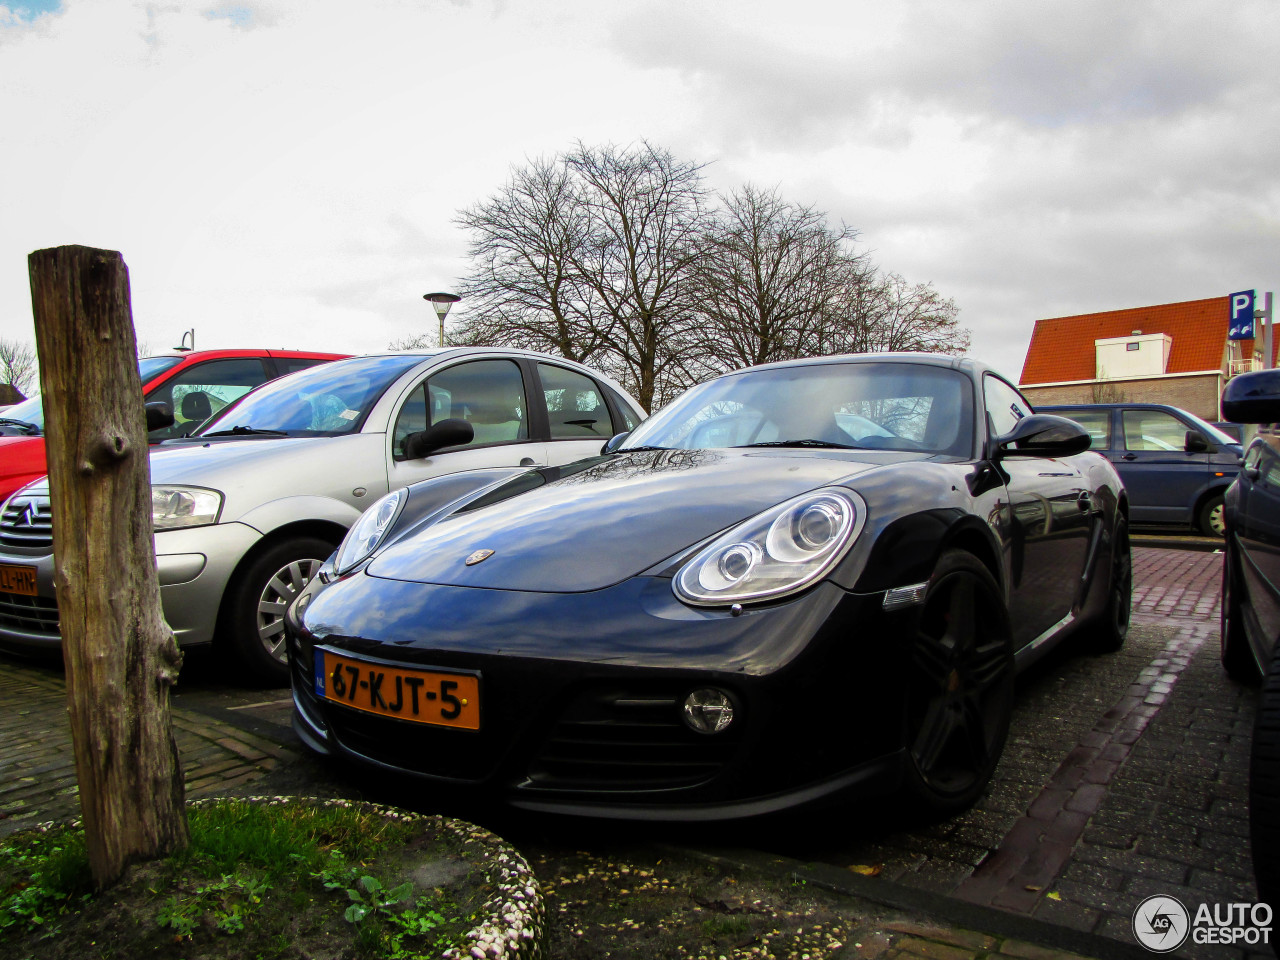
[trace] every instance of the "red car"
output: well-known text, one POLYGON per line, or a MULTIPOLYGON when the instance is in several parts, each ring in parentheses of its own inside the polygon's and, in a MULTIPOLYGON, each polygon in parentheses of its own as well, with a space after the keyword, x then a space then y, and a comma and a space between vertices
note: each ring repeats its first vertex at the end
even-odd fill
MULTIPOLYGON (((342 358, 342 354, 283 350, 229 349, 184 352, 139 359, 144 404, 166 403, 173 414, 173 423, 149 431, 150 444, 187 434, 221 408, 263 382, 314 365, 342 358)), ((39 395, 0 411, 0 503, 9 498, 17 489, 47 473, 42 401, 39 395)))

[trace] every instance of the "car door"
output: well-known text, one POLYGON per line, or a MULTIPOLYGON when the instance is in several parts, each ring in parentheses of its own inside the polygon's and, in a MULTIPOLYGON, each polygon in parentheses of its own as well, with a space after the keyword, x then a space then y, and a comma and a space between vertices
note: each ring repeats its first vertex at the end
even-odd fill
POLYGON ((1280 423, 1263 429, 1249 451, 1237 480, 1238 502, 1234 525, 1241 556, 1240 568, 1245 584, 1247 599, 1261 631, 1263 643, 1273 643, 1280 634, 1280 423))
POLYGON ((603 387, 585 374, 557 364, 539 361, 536 368, 547 419, 547 457, 550 465, 561 465, 599 454, 604 443, 615 434, 633 429, 636 424, 620 417, 621 422, 616 424, 603 387))
MULTIPOLYGON (((1031 642, 1068 617, 1077 598, 1086 560, 1092 504, 1086 479, 1070 458, 1051 459, 1018 455, 1015 449, 998 461, 1005 474, 1008 502, 1006 543, 1010 584, 1010 611, 1017 647, 1031 642)), ((1031 414, 1032 408, 1011 385, 989 374, 983 378, 989 436, 993 439, 1010 432, 1019 420, 1031 414)))
POLYGON ((1121 411, 1121 425, 1113 463, 1130 493, 1132 522, 1189 523, 1194 521, 1193 511, 1198 495, 1208 480, 1209 456, 1208 450, 1187 451, 1186 434, 1195 428, 1164 409, 1126 408, 1121 411))
POLYGON ((541 404, 540 396, 527 388, 522 364, 510 358, 483 358, 460 362, 433 371, 410 390, 391 420, 393 427, 388 439, 390 462, 388 472, 390 490, 449 472, 496 466, 541 466, 547 464, 547 443, 534 432, 536 418, 530 408, 530 398, 541 404), (469 443, 436 450, 424 458, 408 458, 404 447, 408 436, 445 419, 462 419, 472 425, 473 439, 469 443))

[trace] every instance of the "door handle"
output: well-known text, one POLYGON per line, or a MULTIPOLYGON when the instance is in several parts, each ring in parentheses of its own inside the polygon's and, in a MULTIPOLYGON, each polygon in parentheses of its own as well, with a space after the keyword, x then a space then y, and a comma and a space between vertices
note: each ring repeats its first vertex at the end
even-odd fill
POLYGON ((531 467, 537 465, 534 459, 527 457, 525 457, 520 460, 518 465, 524 467, 531 467))
POLYGON ((1137 459, 1136 454, 1130 453, 1126 453, 1121 458, 1127 461, 1132 461, 1137 459))

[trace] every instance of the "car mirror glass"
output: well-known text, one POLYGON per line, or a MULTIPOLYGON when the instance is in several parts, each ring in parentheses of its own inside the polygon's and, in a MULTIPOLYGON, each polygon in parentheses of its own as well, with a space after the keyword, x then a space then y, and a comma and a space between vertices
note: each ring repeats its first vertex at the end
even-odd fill
POLYGON ((408 436, 404 442, 405 455, 412 459, 420 459, 439 449, 470 443, 474 437, 474 429, 467 420, 448 418, 440 421, 423 430, 408 436))
POLYGON ((996 440, 996 456, 1012 455, 1050 457, 1070 456, 1088 450, 1091 445, 1091 437, 1077 422, 1063 417, 1046 414, 1034 414, 1019 421, 1011 431, 996 440))

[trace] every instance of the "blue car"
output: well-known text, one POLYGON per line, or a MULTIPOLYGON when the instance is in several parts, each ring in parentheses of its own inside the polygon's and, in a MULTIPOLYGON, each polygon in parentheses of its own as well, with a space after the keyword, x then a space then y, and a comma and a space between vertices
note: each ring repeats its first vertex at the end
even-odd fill
POLYGON ((1250 776, 1250 816, 1253 860, 1261 901, 1280 905, 1280 643, 1280 483, 1280 369, 1240 375, 1229 382, 1223 396, 1224 413, 1234 421, 1262 424, 1245 455, 1240 474, 1227 493, 1220 657, 1231 677, 1244 681, 1263 681, 1253 737, 1250 776))
POLYGON ((1037 412, 1068 417, 1083 426, 1092 438, 1092 449, 1106 456, 1116 468, 1130 496, 1132 524, 1192 526, 1205 536, 1223 538, 1223 497, 1237 474, 1243 449, 1236 439, 1187 411, 1169 405, 1140 403, 1100 403, 1096 404, 1037 406, 1037 412))

